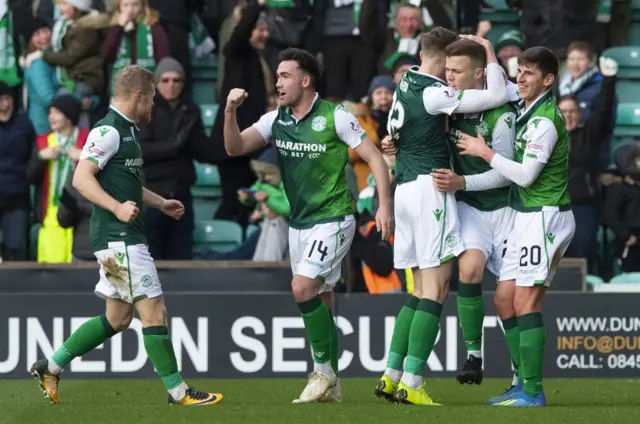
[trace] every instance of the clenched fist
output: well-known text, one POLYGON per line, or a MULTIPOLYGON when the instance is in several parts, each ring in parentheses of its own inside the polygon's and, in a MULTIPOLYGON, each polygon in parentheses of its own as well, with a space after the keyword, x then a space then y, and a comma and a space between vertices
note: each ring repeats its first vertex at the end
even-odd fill
POLYGON ((386 135, 388 136, 385 136, 381 143, 381 146, 384 153, 388 155, 395 155, 398 153, 396 143, 395 145, 395 141, 390 135, 386 135))
POLYGON ((116 207, 115 211, 115 215, 121 222, 128 223, 132 221, 138 216, 139 210, 135 202, 131 201, 127 201, 120 204, 116 207))
POLYGON ((230 92, 227 99, 227 108, 232 108, 234 109, 240 106, 243 102, 248 96, 248 94, 245 90, 237 88, 233 88, 230 92))

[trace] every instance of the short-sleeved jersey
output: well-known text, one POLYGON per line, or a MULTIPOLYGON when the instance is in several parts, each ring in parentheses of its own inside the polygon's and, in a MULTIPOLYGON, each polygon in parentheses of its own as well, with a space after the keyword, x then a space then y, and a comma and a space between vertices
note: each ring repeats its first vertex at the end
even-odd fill
MULTIPOLYGON (((492 170, 490 166, 483 158, 467 155, 460 155, 460 149, 455 145, 462 133, 475 137, 480 133, 489 147, 493 148, 501 153, 509 152, 508 159, 513 159, 513 145, 515 137, 515 128, 516 118, 515 109, 511 106, 506 104, 495 109, 473 114, 457 114, 450 117, 448 135, 453 155, 454 171, 459 175, 476 175, 492 170)), ((484 211, 492 211, 508 206, 509 192, 509 186, 482 191, 456 191, 456 199, 463 202, 477 209, 484 211)))
MULTIPOLYGON (((96 177, 103 190, 119 202, 134 201, 141 211, 143 207, 142 153, 139 143, 139 131, 135 124, 112 106, 105 117, 97 123, 89 134, 81 155, 80 159, 93 161, 101 168, 96 177)), ((126 245, 147 244, 141 213, 131 223, 124 223, 119 220, 109 211, 94 204, 90 222, 90 232, 92 247, 96 252, 107 248, 109 242, 124 241, 126 245)))
POLYGON ((389 133, 395 141, 397 148, 395 177, 398 184, 413 181, 420 175, 428 175, 433 171, 440 168, 451 169, 451 154, 446 135, 444 130, 446 115, 442 114, 433 115, 426 112, 424 94, 426 88, 435 86, 446 87, 445 82, 433 76, 419 72, 418 68, 413 68, 405 72, 395 91, 387 128, 389 133))
POLYGON ((571 204, 567 188, 568 180, 568 135, 566 130, 564 117, 551 93, 547 92, 528 108, 522 111, 521 116, 517 118, 516 132, 516 142, 514 152, 514 160, 521 164, 525 158, 536 160, 545 165, 535 181, 528 187, 522 187, 515 184, 511 186, 509 206, 521 212, 539 211, 546 207, 556 207, 560 210, 568 210, 571 204))
POLYGON ((316 224, 341 220, 355 212, 355 201, 350 194, 345 176, 345 169, 348 159, 348 147, 355 148, 359 146, 366 136, 355 117, 341 106, 322 100, 317 95, 313 105, 307 114, 300 120, 295 118, 288 107, 281 107, 262 116, 254 126, 263 136, 266 143, 273 140, 276 148, 286 194, 291 206, 289 221, 291 227, 297 229, 309 228, 316 224))

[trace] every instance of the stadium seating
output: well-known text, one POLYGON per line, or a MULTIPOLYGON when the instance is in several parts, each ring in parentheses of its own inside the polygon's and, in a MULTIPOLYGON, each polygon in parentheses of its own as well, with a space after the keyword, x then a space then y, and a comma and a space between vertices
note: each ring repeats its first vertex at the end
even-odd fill
POLYGON ((613 47, 608 49, 603 52, 603 56, 611 58, 617 61, 619 66, 619 70, 617 76, 619 80, 629 79, 633 79, 635 80, 640 79, 640 47, 634 46, 625 46, 623 47, 613 47))
POLYGON ((631 0, 632 16, 632 22, 640 22, 640 0, 631 0))
POLYGON ((192 187, 192 195, 195 197, 221 197, 220 180, 217 168, 213 165, 194 162, 194 164, 196 171, 196 182, 192 187))
POLYGON ((201 115, 205 131, 209 136, 212 129, 215 121, 216 115, 218 111, 218 104, 201 104, 200 107, 201 111, 201 115))
POLYGON ((216 84, 218 71, 217 68, 217 60, 215 56, 207 56, 202 58, 198 58, 192 57, 191 61, 192 65, 192 96, 194 101, 198 104, 210 104, 216 102, 216 84))
MULTIPOLYGON (((629 45, 640 45, 640 21, 634 21, 636 22, 631 22, 628 29, 628 34, 627 41, 629 45)), ((640 9, 634 12, 636 13, 640 13, 640 9)))
POLYGON ((251 236, 254 232, 258 230, 260 228, 256 225, 248 225, 245 231, 245 239, 251 236))
POLYGON ((615 137, 626 136, 640 136, 640 103, 619 103, 617 110, 617 114, 616 125, 614 131, 615 137))
POLYGON ((615 276, 611 279, 610 284, 640 284, 640 272, 636 272, 634 273, 623 273, 615 276))
POLYGON ((635 80, 623 79, 621 80, 619 79, 616 84, 616 95, 619 103, 632 103, 637 102, 640 97, 640 85, 639 81, 635 80))
POLYGON ((230 251, 236 248, 242 243, 243 237, 243 230, 241 226, 235 222, 219 220, 204 220, 195 222, 194 231, 194 252, 200 252, 207 249, 212 249, 218 251, 225 252, 230 251))
POLYGON ((203 198, 197 197, 193 199, 194 217, 195 220, 209 220, 213 219, 215 214, 219 207, 221 202, 221 198, 203 198))

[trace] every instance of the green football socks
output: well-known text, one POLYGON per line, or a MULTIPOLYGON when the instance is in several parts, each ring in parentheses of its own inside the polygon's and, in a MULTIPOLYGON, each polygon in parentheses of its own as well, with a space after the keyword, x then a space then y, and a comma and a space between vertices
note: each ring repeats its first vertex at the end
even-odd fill
POLYGON ((483 324, 485 314, 481 283, 468 283, 460 282, 459 285, 457 299, 457 307, 460 324, 468 354, 476 357, 481 358, 483 324))
POLYGON ((409 295, 405 304, 400 311, 396 318, 387 360, 387 369, 385 372, 393 381, 398 382, 402 374, 403 363, 408 351, 410 329, 420 300, 417 296, 409 295))
POLYGON ((117 333, 112 327, 105 315, 92 318, 80 326, 64 343, 53 355, 51 359, 59 368, 55 374, 59 373, 63 369, 75 358, 85 355, 103 343, 117 333))
POLYGON ((339 359, 339 348, 338 329, 334 317, 329 313, 331 336, 330 353, 330 357, 331 367, 337 376, 339 369, 338 363, 339 359))
POLYGON ((178 367, 172 343, 168 333, 168 328, 165 326, 144 327, 142 331, 145 349, 149 358, 166 388, 171 394, 171 391, 184 383, 183 379, 178 371, 178 367))
POLYGON ((521 365, 520 346, 520 330, 518 326, 518 318, 514 316, 501 321, 504 331, 507 344, 510 354, 516 377, 520 378, 519 373, 521 365))
POLYGON ((332 324, 332 319, 328 309, 319 297, 317 296, 307 301, 297 303, 302 315, 305 327, 313 353, 314 363, 319 366, 315 368, 329 373, 333 370, 331 362, 332 329, 335 324, 332 324), (328 364, 328 366, 323 366, 323 364, 328 364))
POLYGON ((542 391, 542 377, 543 361, 546 339, 544 326, 541 313, 530 313, 518 317, 518 324, 520 331, 520 353, 521 361, 520 376, 523 382, 524 391, 528 396, 535 397, 542 391))
POLYGON ((420 299, 410 328, 407 354, 402 381, 410 387, 415 388, 419 388, 422 382, 422 373, 426 362, 433 348, 439 329, 439 323, 443 305, 429 299, 420 299))

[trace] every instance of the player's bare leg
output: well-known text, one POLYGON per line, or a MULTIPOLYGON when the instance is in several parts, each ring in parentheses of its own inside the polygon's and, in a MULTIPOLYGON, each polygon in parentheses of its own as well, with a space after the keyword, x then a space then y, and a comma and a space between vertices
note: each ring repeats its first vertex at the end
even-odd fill
POLYGON ((483 323, 485 314, 481 283, 487 258, 481 249, 468 249, 458 257, 459 277, 459 284, 457 300, 457 307, 460 324, 468 355, 463 364, 460 373, 455 377, 460 384, 481 384, 483 377, 482 341, 483 323))
MULTIPOLYGON (((332 329, 335 325, 325 303, 325 299, 318 293, 324 282, 295 274, 292 281, 292 291, 297 304, 301 312, 313 354, 314 362, 314 370, 310 373, 308 383, 298 399, 294 400, 294 403, 308 403, 320 401, 334 386, 337 381, 337 376, 332 365, 332 334, 337 335, 337 329, 332 329)), ((333 355, 337 359, 337 352, 333 355)))
POLYGON ((491 404, 499 403, 508 399, 518 392, 522 391, 522 386, 519 382, 518 376, 520 367, 520 331, 514 305, 515 292, 516 292, 515 280, 505 280, 499 282, 494 296, 494 306, 501 321, 514 370, 514 376, 510 387, 501 395, 492 398, 484 403, 491 404))
POLYGON ((393 333, 389 350, 386 369, 384 374, 377 384, 374 394, 383 399, 393 402, 393 398, 403 374, 403 364, 408 352, 409 336, 411 327, 421 295, 421 274, 418 268, 412 268, 414 287, 413 294, 409 295, 407 301, 398 314, 395 321, 393 333))
POLYGON ((422 373, 427 360, 433 348, 439 329, 439 324, 443 303, 447 296, 454 261, 450 260, 437 267, 419 270, 420 276, 419 289, 420 299, 414 315, 409 333, 409 340, 406 359, 401 380, 394 397, 394 402, 418 405, 437 405, 429 396, 423 383, 422 373))
POLYGON ((82 356, 91 351, 119 332, 126 330, 130 324, 133 317, 133 306, 125 302, 113 299, 106 299, 106 314, 92 318, 80 326, 49 359, 38 360, 30 367, 30 374, 35 378, 47 400, 53 404, 59 404, 60 400, 58 390, 59 376, 62 371, 74 358, 82 356))
POLYGON ((166 310, 163 297, 159 296, 151 299, 147 298, 140 300, 135 304, 143 326, 143 337, 145 349, 148 356, 169 393, 169 403, 174 405, 197 406, 206 406, 218 404, 224 397, 218 393, 206 393, 189 388, 180 375, 171 340, 169 336, 166 320, 166 310))

